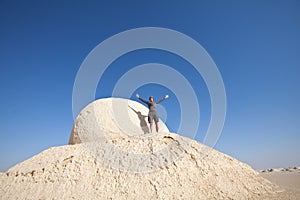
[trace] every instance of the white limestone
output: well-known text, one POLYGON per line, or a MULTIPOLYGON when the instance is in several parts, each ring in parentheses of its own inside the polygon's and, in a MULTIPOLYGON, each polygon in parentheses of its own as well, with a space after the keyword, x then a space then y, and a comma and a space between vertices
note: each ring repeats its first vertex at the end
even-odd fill
MULTIPOLYGON (((23 162, 13 167, 0 176, 0 193, 1 199, 132 199, 266 199, 270 199, 279 192, 278 187, 262 177, 249 166, 231 157, 210 148, 196 141, 168 132, 166 126, 157 134, 145 134, 136 115, 127 104, 127 100, 117 99, 116 112, 123 108, 128 114, 131 124, 127 120, 125 128, 120 128, 116 123, 112 111, 113 99, 105 99, 94 102, 82 111, 76 120, 70 140, 70 145, 50 148, 23 162), (91 116, 93 112, 96 113, 97 119, 91 116), (101 129, 101 136, 97 133, 101 129), (140 162, 143 157, 145 162, 140 162), (131 129, 132 133, 128 134, 131 129)), ((140 110, 143 115, 147 115, 147 108, 133 101, 128 101, 129 105, 136 110, 140 110)))

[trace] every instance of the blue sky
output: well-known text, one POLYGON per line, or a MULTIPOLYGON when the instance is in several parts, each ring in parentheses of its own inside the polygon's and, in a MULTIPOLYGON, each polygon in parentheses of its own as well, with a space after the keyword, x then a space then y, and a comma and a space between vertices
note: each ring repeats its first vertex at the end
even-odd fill
MULTIPOLYGON (((129 29, 141 27, 163 27, 179 31, 191 37, 201 44, 214 60, 222 76, 226 90, 227 100, 227 116, 222 134, 215 148, 240 160, 249 164, 256 169, 300 165, 300 151, 299 147, 300 135, 300 94, 299 90, 300 80, 300 1, 281 1, 277 0, 267 1, 209 1, 192 1, 188 3, 181 1, 118 1, 0 1, 0 89, 1 93, 0 104, 0 171, 5 171, 10 167, 50 147, 67 144, 73 123, 72 110, 72 91, 77 71, 85 58, 94 47, 112 35, 129 29)), ((209 94, 201 77, 196 76, 191 66, 178 56, 162 51, 149 49, 129 53, 119 58, 109 67, 100 83, 106 86, 97 88, 96 98, 111 96, 113 86, 120 76, 131 68, 144 63, 155 62, 166 64, 175 68, 188 78, 200 99, 201 117, 200 127, 196 139, 201 141, 207 128, 210 117, 210 107, 209 94)), ((144 85, 136 91, 146 98, 151 94, 158 98, 169 92, 172 97, 162 104, 168 113, 167 123, 172 131, 178 128, 179 117, 178 102, 169 89, 155 85, 144 85)))

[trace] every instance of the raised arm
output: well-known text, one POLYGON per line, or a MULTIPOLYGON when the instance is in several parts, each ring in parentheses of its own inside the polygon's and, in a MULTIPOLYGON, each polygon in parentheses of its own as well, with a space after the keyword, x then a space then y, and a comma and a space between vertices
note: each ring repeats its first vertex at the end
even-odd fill
POLYGON ((139 94, 136 94, 136 97, 140 100, 146 104, 148 104, 148 101, 145 100, 140 97, 139 94))
POLYGON ((165 100, 166 99, 170 97, 167 95, 165 97, 157 101, 156 100, 156 104, 158 104, 165 100))

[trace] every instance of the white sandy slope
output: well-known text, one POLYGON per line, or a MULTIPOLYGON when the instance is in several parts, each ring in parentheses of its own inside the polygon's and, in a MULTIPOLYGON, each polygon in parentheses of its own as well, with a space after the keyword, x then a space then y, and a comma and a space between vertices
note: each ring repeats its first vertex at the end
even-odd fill
MULTIPOLYGON (((276 194, 278 188, 260 176, 246 164, 242 163, 235 159, 214 150, 207 156, 202 155, 203 148, 209 148, 195 141, 191 141, 190 148, 180 156, 180 158, 156 171, 149 173, 134 173, 123 171, 113 169, 102 164, 100 160, 91 155, 89 149, 83 144, 55 147, 49 149, 17 165, 0 177, 0 184, 1 188, 0 193, 2 199, 105 199, 218 199, 258 199, 265 195, 276 194)), ((121 136, 116 139, 120 146, 134 147, 138 147, 145 153, 151 154, 152 150, 147 144, 146 138, 142 139, 138 142, 127 137, 121 136)), ((152 138, 153 146, 169 145, 177 135, 166 133, 162 133, 152 138)), ((190 140, 186 138, 179 138, 183 140, 190 140)), ((153 162, 153 167, 157 164, 153 162)), ((180 146, 175 147, 180 149, 180 146)))
MULTIPOLYGON (((111 127, 101 127, 101 135, 97 126, 93 131, 90 127, 82 123, 86 118, 79 117, 73 131, 80 130, 78 137, 82 135, 84 139, 77 140, 77 144, 50 148, 27 160, 17 165, 0 175, 0 199, 275 199, 291 199, 295 197, 290 193, 286 194, 278 187, 262 177, 249 166, 231 157, 210 148, 196 141, 172 133, 162 132, 153 135, 140 132, 129 134, 110 121, 111 127), (92 132, 85 133, 85 129, 92 132), (144 156, 144 162, 140 162, 144 156), (93 134, 89 138, 88 134, 93 134)), ((100 113, 102 118, 111 111, 108 104, 103 104, 104 108, 99 105, 98 110, 106 110, 100 113)), ((137 103, 131 104, 136 110, 140 109, 137 103)), ((80 115, 87 115, 86 110, 80 115)), ((95 122, 86 122, 92 124, 95 122)))

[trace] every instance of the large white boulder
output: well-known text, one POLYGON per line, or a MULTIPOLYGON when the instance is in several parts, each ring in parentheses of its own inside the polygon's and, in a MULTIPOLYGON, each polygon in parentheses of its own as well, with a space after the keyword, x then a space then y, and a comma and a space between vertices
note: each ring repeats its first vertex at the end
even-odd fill
MULTIPOLYGON (((91 103, 83 109, 77 117, 74 124, 69 140, 69 144, 83 143, 100 139, 107 136, 106 132, 115 133, 120 133, 129 135, 133 136, 136 135, 145 135, 150 133, 147 115, 148 115, 148 108, 141 104, 135 101, 126 99, 118 98, 103 98, 95 101, 91 103)), ((167 127, 161 119, 159 125, 159 132, 169 132, 167 127)), ((153 124, 153 133, 155 132, 155 128, 153 124)))

